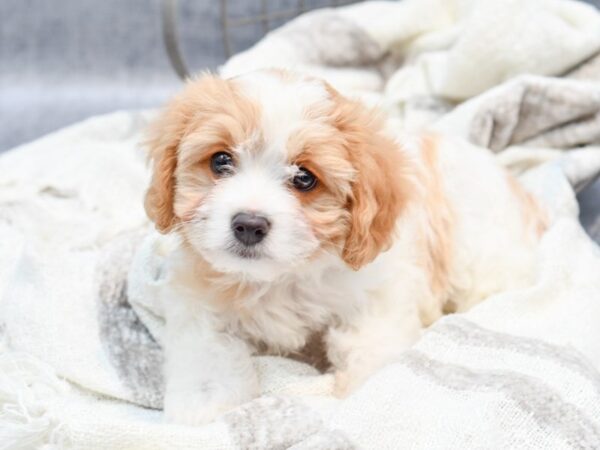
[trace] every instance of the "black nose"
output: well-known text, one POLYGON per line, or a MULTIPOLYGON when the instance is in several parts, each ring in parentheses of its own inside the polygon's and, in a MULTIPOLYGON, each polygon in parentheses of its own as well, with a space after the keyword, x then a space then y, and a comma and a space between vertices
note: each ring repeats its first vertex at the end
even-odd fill
POLYGON ((270 225, 269 221, 265 217, 250 213, 246 213, 242 212, 237 214, 232 218, 231 226, 237 240, 245 245, 249 246, 254 245, 262 241, 269 231, 270 225))

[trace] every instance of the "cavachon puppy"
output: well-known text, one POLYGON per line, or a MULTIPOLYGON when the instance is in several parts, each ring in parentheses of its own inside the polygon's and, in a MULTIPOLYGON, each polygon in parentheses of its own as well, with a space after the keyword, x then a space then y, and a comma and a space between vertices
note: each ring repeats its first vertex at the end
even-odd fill
POLYGON ((387 130, 381 114, 345 97, 323 81, 278 70, 262 70, 226 80, 209 74, 190 82, 153 123, 148 144, 153 162, 153 175, 145 202, 146 211, 161 233, 178 233, 181 244, 167 256, 167 281, 161 295, 166 317, 165 354, 165 414, 168 421, 190 424, 204 423, 259 394, 251 355, 260 352, 295 356, 316 336, 320 335, 335 378, 337 395, 347 395, 381 367, 393 361, 419 337, 422 330, 446 312, 463 311, 495 292, 526 285, 533 276, 535 247, 545 226, 544 214, 529 195, 495 161, 489 152, 460 141, 431 136, 400 138, 387 130))

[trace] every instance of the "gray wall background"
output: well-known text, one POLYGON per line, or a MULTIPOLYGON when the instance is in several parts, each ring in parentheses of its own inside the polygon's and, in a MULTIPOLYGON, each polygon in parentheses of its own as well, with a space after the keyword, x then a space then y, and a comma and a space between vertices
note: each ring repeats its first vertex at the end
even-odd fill
MULTIPOLYGON (((86 117, 119 109, 158 106, 182 84, 171 67, 163 44, 160 17, 160 0, 0 0, 0 152, 86 117)), ((178 15, 182 51, 191 70, 214 69, 226 59, 222 36, 220 2, 216 0, 179 0, 178 15)), ((250 46, 264 34, 266 28, 260 23, 237 27, 229 33, 234 52, 250 46)), ((228 0, 228 16, 234 18, 259 14, 263 5, 262 0, 228 0)), ((278 13, 298 8, 298 0, 268 0, 264 3, 269 13, 278 13)), ((333 2, 326 0, 304 0, 305 9, 326 6, 333 2)), ((284 20, 273 20, 266 25, 273 29, 284 20)))

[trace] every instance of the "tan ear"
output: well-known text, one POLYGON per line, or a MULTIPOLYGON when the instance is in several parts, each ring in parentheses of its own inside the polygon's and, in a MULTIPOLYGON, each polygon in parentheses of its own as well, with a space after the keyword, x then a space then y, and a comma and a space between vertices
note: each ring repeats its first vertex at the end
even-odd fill
POLYGON ((176 182, 175 177, 175 171, 177 163, 178 148, 187 126, 187 114, 182 114, 184 106, 179 97, 175 98, 165 109, 150 127, 149 137, 146 143, 148 148, 153 170, 151 181, 145 197, 145 209, 148 216, 155 224, 158 231, 165 234, 172 229, 176 222, 176 218, 173 207, 174 203, 176 182))
POLYGON ((162 233, 167 233, 172 228, 176 221, 175 215, 173 210, 175 191, 175 181, 174 174, 177 163, 177 146, 178 140, 173 145, 155 146, 151 148, 151 152, 153 160, 153 172, 150 185, 146 193, 144 205, 147 215, 155 223, 156 229, 162 233))
POLYGON ((146 144, 152 164, 153 171, 150 185, 146 193, 144 206, 148 217, 155 223, 157 230, 163 233, 169 232, 177 222, 177 218, 174 212, 174 205, 176 184, 175 171, 177 167, 178 149, 192 119, 199 109, 202 98, 201 94, 207 84, 221 79, 206 73, 196 80, 188 82, 183 91, 168 103, 159 116, 149 127, 149 134, 146 144))
POLYGON ((347 207, 350 213, 350 227, 341 256, 349 266, 356 270, 373 260, 379 253, 388 249, 392 242, 396 223, 403 207, 408 201, 411 192, 410 183, 407 176, 409 163, 394 141, 384 133, 382 121, 378 118, 376 112, 368 110, 359 104, 342 98, 337 94, 338 105, 336 121, 338 129, 345 134, 349 156, 357 174, 352 186, 352 194, 347 207))

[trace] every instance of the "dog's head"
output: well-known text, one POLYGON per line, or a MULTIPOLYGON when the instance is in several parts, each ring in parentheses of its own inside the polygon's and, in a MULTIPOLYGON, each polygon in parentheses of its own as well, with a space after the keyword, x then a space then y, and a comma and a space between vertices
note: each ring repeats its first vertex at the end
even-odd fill
POLYGON ((269 280, 312 262, 324 253, 339 255, 350 267, 357 269, 371 261, 390 244, 396 220, 407 198, 406 162, 396 145, 383 131, 381 121, 373 111, 343 97, 323 81, 274 70, 256 72, 228 80, 207 74, 189 83, 183 92, 170 103, 152 128, 149 142, 154 172, 145 203, 146 211, 160 232, 179 231, 197 252, 217 270, 241 275, 250 279, 269 280))

